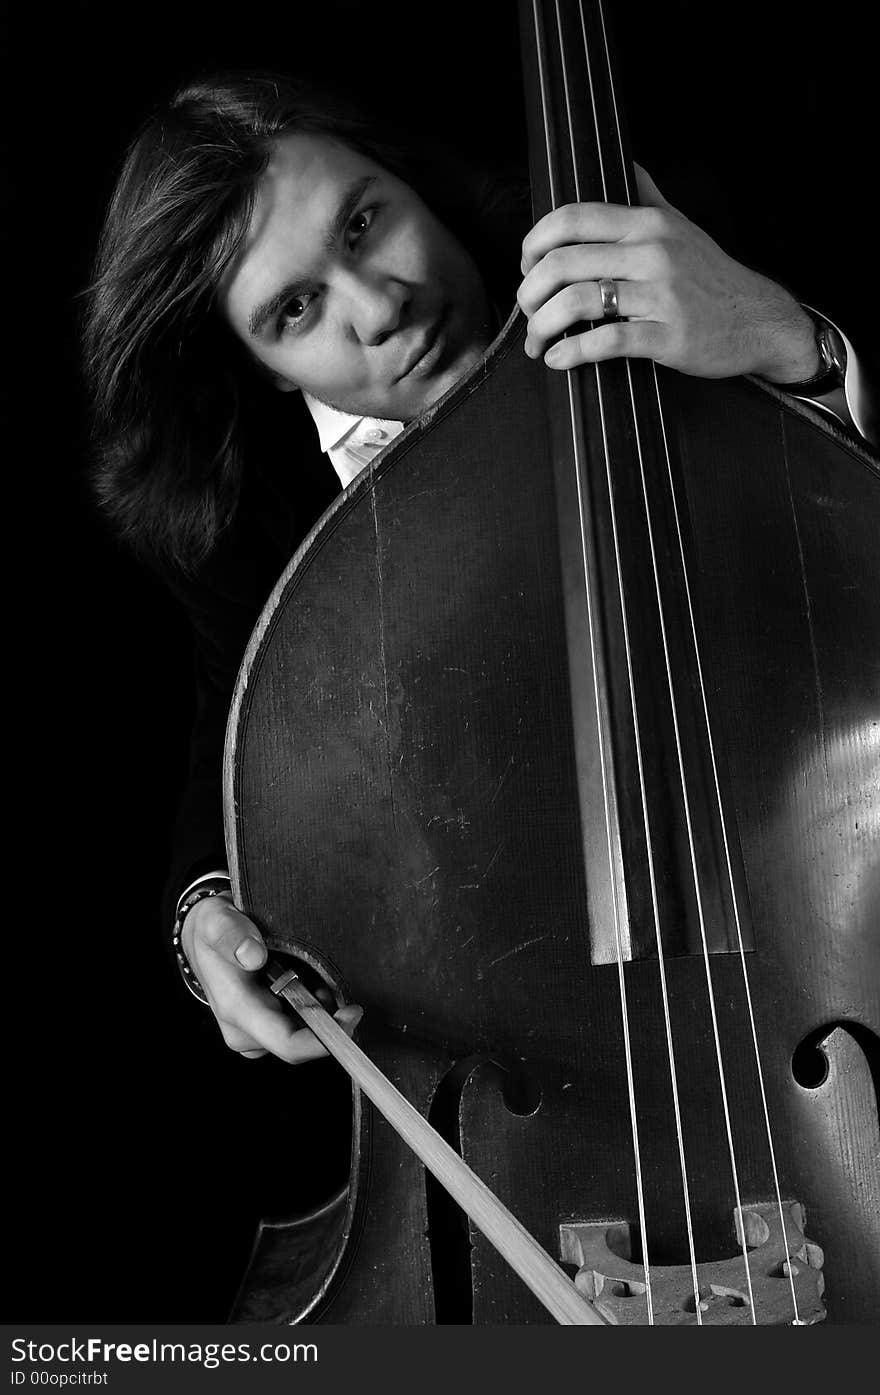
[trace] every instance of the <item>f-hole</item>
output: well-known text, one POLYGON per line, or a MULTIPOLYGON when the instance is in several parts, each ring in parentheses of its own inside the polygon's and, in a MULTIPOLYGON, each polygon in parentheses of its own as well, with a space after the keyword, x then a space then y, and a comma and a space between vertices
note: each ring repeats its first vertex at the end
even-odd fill
MULTIPOLYGON (((436 1325, 471 1325, 473 1321, 473 1293, 470 1258, 471 1248, 467 1217, 442 1185, 426 1170, 425 1174, 426 1202, 436 1325)), ((470 1058, 457 1064, 438 1084, 427 1119, 449 1145, 461 1156, 459 1109, 462 1090, 469 1074, 479 1063, 479 1058, 470 1058)))
MULTIPOLYGON (((425 1176, 428 1231, 434 1295, 436 1325, 473 1325, 473 1295, 470 1236, 467 1216, 440 1183, 426 1169, 425 1176)), ((471 1056, 457 1063, 438 1084, 427 1119, 449 1145, 461 1156, 460 1101, 468 1079, 477 1068, 494 1072, 506 1107, 514 1114, 533 1114, 540 1105, 540 1087, 523 1066, 509 1068, 484 1056, 471 1056)))

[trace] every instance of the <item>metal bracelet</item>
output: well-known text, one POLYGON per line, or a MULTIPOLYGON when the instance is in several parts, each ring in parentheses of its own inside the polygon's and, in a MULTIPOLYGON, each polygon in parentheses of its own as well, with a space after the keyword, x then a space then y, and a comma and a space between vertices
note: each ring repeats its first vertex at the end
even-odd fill
POLYGON ((182 944, 182 931, 185 920, 190 910, 203 899, 219 895, 230 890, 230 884, 227 882, 219 886, 200 885, 188 894, 178 908, 172 932, 172 947, 180 971, 187 988, 203 1003, 208 1004, 207 996, 188 960, 182 944))

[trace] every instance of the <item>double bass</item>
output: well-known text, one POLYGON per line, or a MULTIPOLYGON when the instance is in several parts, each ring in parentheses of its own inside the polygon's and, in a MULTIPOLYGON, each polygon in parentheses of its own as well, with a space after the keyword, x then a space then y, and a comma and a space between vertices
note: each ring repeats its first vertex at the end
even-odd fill
MULTIPOLYGON (((585 1308, 614 1324, 735 1325, 870 1321, 880 1292, 880 1166, 876 1082, 880 994, 878 813, 880 470, 874 457, 813 409, 754 379, 694 380, 645 362, 617 360, 555 376, 524 358, 522 319, 515 311, 481 364, 381 454, 325 514, 280 579, 248 647, 230 716, 225 773, 227 836, 236 901, 260 926, 272 951, 366 1009, 358 1040, 372 1061, 570 1279, 585 1308)), ((353 1085, 351 1179, 340 1194, 309 1215, 263 1225, 232 1317, 292 1322, 529 1324, 551 1321, 545 1306, 353 1085)), ((634 178, 601 0, 522 0, 521 21, 534 217, 569 201, 635 202, 634 178)))

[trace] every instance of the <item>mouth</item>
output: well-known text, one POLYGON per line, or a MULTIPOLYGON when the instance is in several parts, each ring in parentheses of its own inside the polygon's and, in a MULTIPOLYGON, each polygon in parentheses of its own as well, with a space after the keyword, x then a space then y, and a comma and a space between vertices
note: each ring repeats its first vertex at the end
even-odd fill
POLYGON ((429 329, 422 335, 409 354, 402 372, 398 375, 398 381, 408 378, 419 378, 427 375, 436 368, 443 356, 448 345, 447 314, 445 310, 429 329))

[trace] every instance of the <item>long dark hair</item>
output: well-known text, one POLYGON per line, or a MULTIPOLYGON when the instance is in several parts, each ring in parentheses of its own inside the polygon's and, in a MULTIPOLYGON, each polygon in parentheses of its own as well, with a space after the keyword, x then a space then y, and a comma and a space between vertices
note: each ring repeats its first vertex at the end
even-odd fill
POLYGON ((95 450, 92 477, 97 498, 120 536, 140 553, 190 572, 209 555, 237 508, 243 476, 242 420, 249 407, 269 388, 215 309, 216 286, 242 241, 252 210, 257 184, 279 135, 292 131, 326 134, 361 152, 410 184, 486 266, 497 262, 484 245, 492 211, 507 195, 490 194, 486 178, 428 149, 412 150, 382 124, 324 88, 272 74, 221 75, 187 85, 143 125, 130 147, 106 215, 84 321, 85 369, 92 393, 95 450))

